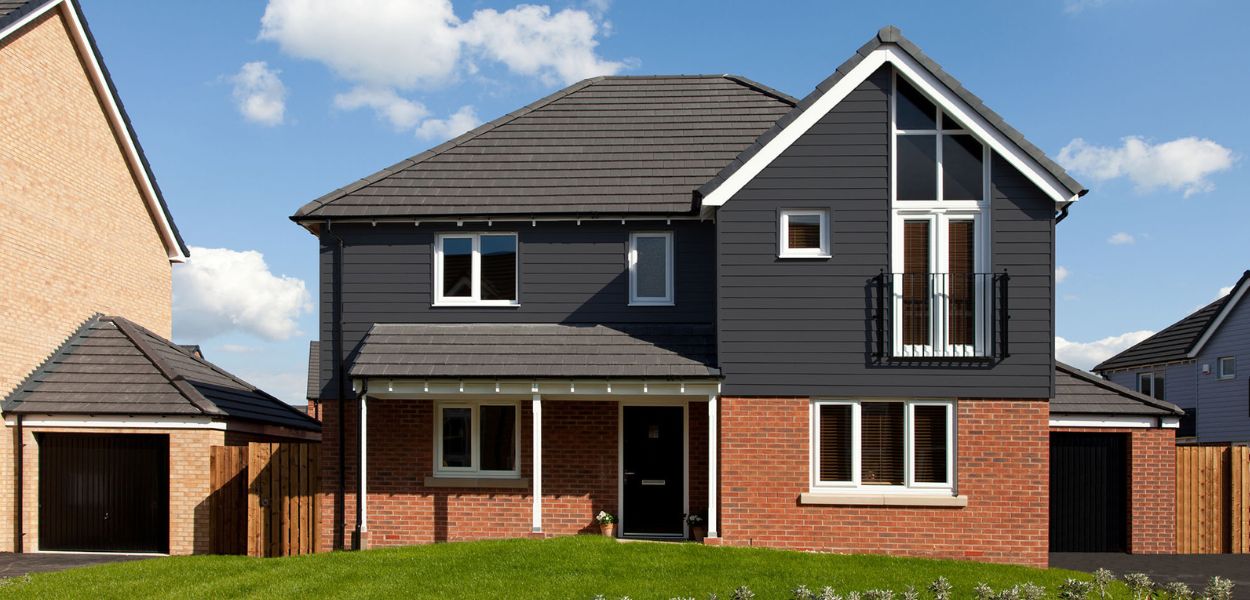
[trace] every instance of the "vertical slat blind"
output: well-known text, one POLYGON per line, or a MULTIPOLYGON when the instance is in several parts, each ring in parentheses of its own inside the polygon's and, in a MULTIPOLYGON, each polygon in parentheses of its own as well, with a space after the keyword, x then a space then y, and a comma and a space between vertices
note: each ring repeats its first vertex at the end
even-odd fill
POLYGON ((929 275, 930 265, 930 225, 928 220, 907 220, 904 225, 903 320, 903 344, 908 345, 928 345, 930 341, 930 311, 931 299, 929 275))
POLYGON ((949 221, 948 225, 950 306, 949 314, 950 343, 956 345, 973 345, 975 341, 975 305, 974 222, 967 220, 949 221))
POLYGON ((924 483, 947 483, 947 410, 945 406, 918 405, 914 407, 913 426, 914 459, 913 474, 915 482, 924 483))
POLYGON ((787 219, 788 229, 787 233, 789 249, 821 249, 820 228, 821 215, 790 215, 787 219))
POLYGON ((836 481, 843 482, 852 480, 852 405, 820 405, 819 410, 819 437, 820 441, 819 472, 821 481, 836 481))
POLYGON ((863 402, 861 406, 861 482, 867 485, 902 485, 904 481, 904 404, 899 402, 863 402))

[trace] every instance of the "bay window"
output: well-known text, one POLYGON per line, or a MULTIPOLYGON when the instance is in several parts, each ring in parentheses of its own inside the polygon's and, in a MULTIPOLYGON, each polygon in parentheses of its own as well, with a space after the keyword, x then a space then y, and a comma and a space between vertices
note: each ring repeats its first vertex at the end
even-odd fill
POLYGON ((435 244, 434 271, 435 305, 465 305, 510 306, 518 304, 518 247, 516 233, 480 233, 460 234, 438 235, 435 244))
POLYGON ((461 402, 438 402, 435 406, 435 474, 441 476, 514 477, 519 475, 520 435, 519 405, 515 403, 461 402))
POLYGON ((812 403, 812 487, 875 492, 904 492, 915 490, 953 489, 954 435, 952 402, 936 400, 863 401, 841 400, 817 400, 812 403))

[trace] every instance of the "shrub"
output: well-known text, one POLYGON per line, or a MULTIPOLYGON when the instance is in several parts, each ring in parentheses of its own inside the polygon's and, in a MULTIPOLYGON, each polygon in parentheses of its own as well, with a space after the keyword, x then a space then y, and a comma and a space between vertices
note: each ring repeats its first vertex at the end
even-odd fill
POLYGON ((1231 600, 1234 584, 1229 580, 1217 576, 1211 578, 1207 586, 1204 591, 1204 597, 1209 600, 1231 600))
POLYGON ((1094 586, 1097 590, 1101 599, 1104 600, 1108 597, 1108 589, 1110 585, 1115 579, 1114 575, 1111 571, 1104 568, 1099 568, 1094 573, 1094 586))
POLYGON ((1132 594, 1133 600, 1148 600, 1152 595, 1154 585, 1150 577, 1142 573, 1131 573, 1124 575, 1123 580, 1128 586, 1132 594))
POLYGON ((950 600, 952 590, 952 586, 949 581, 944 577, 940 576, 929 585, 928 590, 933 596, 934 600, 950 600))
POLYGON ((1064 600, 1083 600, 1087 598, 1092 590, 1093 585, 1089 582, 1081 580, 1072 579, 1068 579, 1060 586, 1059 597, 1064 600))
POLYGON ((1187 584, 1177 581, 1172 581, 1161 587, 1161 597, 1169 600, 1192 600, 1194 594, 1187 584))

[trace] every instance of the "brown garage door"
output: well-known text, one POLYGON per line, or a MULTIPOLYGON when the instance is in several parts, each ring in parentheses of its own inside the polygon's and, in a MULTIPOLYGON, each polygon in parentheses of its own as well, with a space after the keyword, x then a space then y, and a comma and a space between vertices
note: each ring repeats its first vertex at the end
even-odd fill
POLYGON ((169 519, 169 441, 167 435, 128 435, 38 433, 39 457, 39 546, 40 550, 139 552, 167 552, 169 519))

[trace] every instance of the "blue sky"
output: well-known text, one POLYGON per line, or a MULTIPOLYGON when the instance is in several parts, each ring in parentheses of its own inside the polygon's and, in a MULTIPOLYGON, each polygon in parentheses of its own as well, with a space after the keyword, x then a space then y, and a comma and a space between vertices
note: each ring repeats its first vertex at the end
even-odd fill
POLYGON ((183 235, 191 246, 233 252, 197 252, 204 262, 179 278, 175 339, 203 344, 210 359, 286 399, 301 400, 307 341, 316 335, 317 240, 286 219, 303 203, 423 150, 478 121, 490 121, 588 74, 736 73, 802 97, 885 24, 894 24, 1044 151, 1065 161, 1091 192, 1059 227, 1059 263, 1066 273, 1057 291, 1061 357, 1088 364, 1211 301, 1250 265, 1247 148, 1250 124, 1244 105, 1250 89, 1243 38, 1250 2, 1115 0, 938 3, 928 2, 720 2, 714 10, 699 2, 551 2, 546 12, 508 2, 383 0, 377 11, 350 10, 362 3, 285 0, 199 3, 83 0, 84 10, 183 235), (190 292, 232 278, 204 301, 189 302, 190 292), (231 289, 265 291, 251 300, 232 296, 231 289), (514 43, 516 34, 536 34, 532 43, 514 43))

